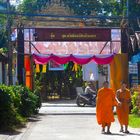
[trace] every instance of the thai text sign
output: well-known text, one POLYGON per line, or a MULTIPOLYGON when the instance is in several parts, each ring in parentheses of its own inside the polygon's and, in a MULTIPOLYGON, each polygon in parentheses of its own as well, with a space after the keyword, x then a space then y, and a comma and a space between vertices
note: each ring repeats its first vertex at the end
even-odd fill
POLYGON ((111 41, 111 29, 105 28, 35 28, 36 38, 35 36, 35 41, 111 41))

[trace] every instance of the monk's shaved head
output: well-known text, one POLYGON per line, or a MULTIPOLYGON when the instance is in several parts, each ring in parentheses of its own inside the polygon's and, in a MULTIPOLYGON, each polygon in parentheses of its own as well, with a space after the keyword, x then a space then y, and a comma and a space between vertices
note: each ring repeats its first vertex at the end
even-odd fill
POLYGON ((125 89, 127 87, 127 83, 125 81, 121 81, 121 89, 125 89))
POLYGON ((109 84, 109 82, 108 81, 104 81, 103 85, 104 84, 109 84))
POLYGON ((104 81, 103 86, 107 88, 108 88, 109 84, 109 82, 108 81, 104 81))
POLYGON ((121 81, 121 84, 126 84, 127 86, 127 82, 125 81, 121 81))

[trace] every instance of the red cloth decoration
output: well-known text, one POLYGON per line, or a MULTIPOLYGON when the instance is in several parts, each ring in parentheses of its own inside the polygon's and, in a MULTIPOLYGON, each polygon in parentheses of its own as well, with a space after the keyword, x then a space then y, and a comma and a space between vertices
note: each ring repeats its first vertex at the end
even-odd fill
POLYGON ((42 65, 47 63, 51 60, 56 62, 57 63, 61 64, 65 64, 69 62, 69 61, 73 61, 75 63, 82 65, 89 63, 90 61, 94 61, 98 64, 102 64, 100 65, 106 64, 110 64, 113 59, 114 55, 114 54, 105 55, 101 55, 85 56, 87 55, 83 56, 74 55, 70 54, 72 55, 63 56, 59 56, 53 55, 54 54, 44 56, 42 55, 33 54, 33 58, 36 64, 42 64, 42 65))

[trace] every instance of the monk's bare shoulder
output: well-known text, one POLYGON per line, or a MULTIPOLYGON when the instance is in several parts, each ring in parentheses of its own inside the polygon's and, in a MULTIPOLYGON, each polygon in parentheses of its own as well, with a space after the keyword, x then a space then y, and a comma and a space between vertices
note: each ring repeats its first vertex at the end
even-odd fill
POLYGON ((116 92, 116 96, 118 97, 121 92, 121 89, 118 89, 116 92))
POLYGON ((121 91, 121 89, 119 89, 115 92, 119 94, 121 91))
POLYGON ((128 89, 126 89, 127 96, 130 98, 131 98, 131 91, 128 89))
POLYGON ((128 89, 125 90, 128 92, 130 92, 130 90, 128 89))

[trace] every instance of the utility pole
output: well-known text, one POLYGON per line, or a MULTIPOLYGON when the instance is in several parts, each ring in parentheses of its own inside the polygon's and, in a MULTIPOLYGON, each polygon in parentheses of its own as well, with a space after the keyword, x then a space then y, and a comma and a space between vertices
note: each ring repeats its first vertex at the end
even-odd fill
POLYGON ((12 67, 12 62, 13 58, 12 60, 13 55, 13 51, 11 43, 11 19, 9 13, 10 15, 10 0, 7 0, 7 13, 8 11, 7 18, 7 28, 8 42, 8 85, 12 85, 13 83, 12 67))
POLYGON ((18 47, 17 45, 17 72, 18 84, 20 85, 24 85, 24 27, 21 23, 18 28, 18 32, 17 43, 18 47))
POLYGON ((127 7, 127 11, 126 14, 127 18, 128 30, 128 54, 129 52, 130 48, 129 50, 130 43, 129 40, 130 36, 129 29, 130 28, 129 21, 129 0, 127 0, 126 7, 127 7))
POLYGON ((126 5, 125 3, 126 10, 124 11, 124 15, 126 18, 122 20, 121 25, 121 52, 124 53, 129 53, 129 0, 126 0, 126 5))

